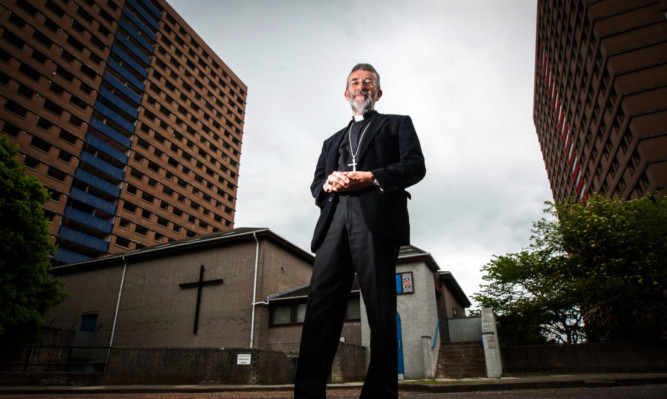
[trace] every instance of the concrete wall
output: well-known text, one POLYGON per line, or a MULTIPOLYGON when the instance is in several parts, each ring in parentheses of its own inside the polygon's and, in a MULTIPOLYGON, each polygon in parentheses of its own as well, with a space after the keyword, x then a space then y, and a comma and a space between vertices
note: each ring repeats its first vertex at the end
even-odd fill
POLYGON ((481 340, 481 332, 482 334, 481 325, 482 325, 480 317, 468 317, 464 318, 448 319, 449 334, 450 342, 456 342, 479 341, 481 340))
POLYGON ((502 348, 502 357, 504 373, 540 372, 630 372, 667 371, 667 345, 664 341, 652 343, 593 343, 570 345, 552 345, 512 347, 502 348))
POLYGON ((498 337, 495 317, 491 308, 481 308, 482 343, 484 350, 485 361, 486 365, 487 377, 492 378, 500 378, 502 375, 502 365, 499 340, 498 337))

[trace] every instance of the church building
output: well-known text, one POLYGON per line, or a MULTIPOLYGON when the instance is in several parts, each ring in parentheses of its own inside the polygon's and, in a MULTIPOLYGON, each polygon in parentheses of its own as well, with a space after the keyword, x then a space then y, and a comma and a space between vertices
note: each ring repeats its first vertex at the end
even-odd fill
MULTIPOLYGON (((74 350, 72 355, 82 371, 98 370, 109 363, 108 353, 118 348, 242 348, 283 352, 294 364, 298 358, 300 336, 314 257, 266 228, 238 228, 231 230, 172 242, 83 262, 54 267, 51 272, 64 281, 69 295, 62 303, 45 313, 45 326, 53 330, 73 332, 73 347, 101 348, 101 350, 74 350)), ((440 271, 430 254, 412 246, 402 247, 397 264, 398 321, 402 331, 399 355, 405 378, 425 378, 433 376, 440 342, 447 338, 446 319, 464 315, 470 303, 450 273, 440 271)), ((332 381, 339 382, 363 378, 368 354, 368 324, 356 281, 351 290, 339 352, 332 373, 332 381)))

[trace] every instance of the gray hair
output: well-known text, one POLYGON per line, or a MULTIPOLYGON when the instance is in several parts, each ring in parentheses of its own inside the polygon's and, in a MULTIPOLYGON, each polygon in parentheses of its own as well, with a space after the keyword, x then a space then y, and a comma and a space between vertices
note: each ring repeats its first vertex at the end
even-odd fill
MULTIPOLYGON (((380 75, 372 65, 367 63, 360 63, 356 65, 352 68, 352 69, 348 75, 348 80, 350 75, 354 72, 358 70, 361 70, 370 72, 374 73, 377 77, 377 87, 379 91, 381 89, 380 82, 380 75)), ((348 86, 348 83, 346 80, 346 90, 348 86)))

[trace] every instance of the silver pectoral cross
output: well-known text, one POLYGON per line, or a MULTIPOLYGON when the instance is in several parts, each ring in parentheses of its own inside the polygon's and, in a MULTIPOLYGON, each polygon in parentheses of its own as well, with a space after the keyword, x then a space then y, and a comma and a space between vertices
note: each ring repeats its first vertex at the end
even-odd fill
POLYGON ((352 163, 348 164, 348 166, 352 166, 354 172, 358 171, 356 169, 357 164, 356 161, 356 157, 354 156, 352 156, 352 163))

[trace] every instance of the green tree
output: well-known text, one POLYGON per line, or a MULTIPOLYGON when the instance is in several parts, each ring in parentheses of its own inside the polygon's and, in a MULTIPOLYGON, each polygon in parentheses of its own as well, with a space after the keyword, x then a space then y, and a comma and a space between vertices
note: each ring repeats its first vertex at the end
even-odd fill
POLYGON ((532 345, 550 342, 577 343, 583 339, 583 328, 581 316, 568 285, 555 270, 553 264, 566 261, 567 257, 542 250, 534 250, 494 257, 482 270, 487 274, 482 278, 490 283, 482 286, 482 292, 476 294, 472 297, 484 307, 490 307, 496 312, 500 341, 505 346, 532 345))
POLYGON ((493 308, 497 315, 500 337, 505 345, 538 344, 540 339, 559 342, 576 343, 586 338, 590 341, 617 340, 640 340, 657 339, 667 330, 665 296, 667 270, 665 266, 667 238, 667 198, 661 195, 652 195, 632 201, 593 195, 584 204, 572 201, 555 205, 548 202, 544 217, 533 224, 530 248, 519 253, 496 257, 484 267, 486 285, 482 285, 482 291, 473 296, 482 306, 493 308))
POLYGON ((43 322, 43 313, 47 307, 57 304, 64 299, 65 294, 61 289, 62 283, 48 275, 50 264, 49 256, 54 253, 55 247, 52 243, 42 205, 48 198, 48 194, 37 179, 26 174, 24 165, 15 158, 19 148, 10 145, 5 136, 0 136, 0 345, 4 351, 34 338, 43 322))
POLYGON ((559 266, 559 273, 568 281, 577 295, 581 308, 586 310, 586 333, 592 341, 617 340, 648 340, 660 338, 667 330, 667 267, 667 198, 663 193, 629 201, 596 195, 588 199, 585 205, 573 202, 556 205, 562 249, 569 254, 570 261, 559 266))

